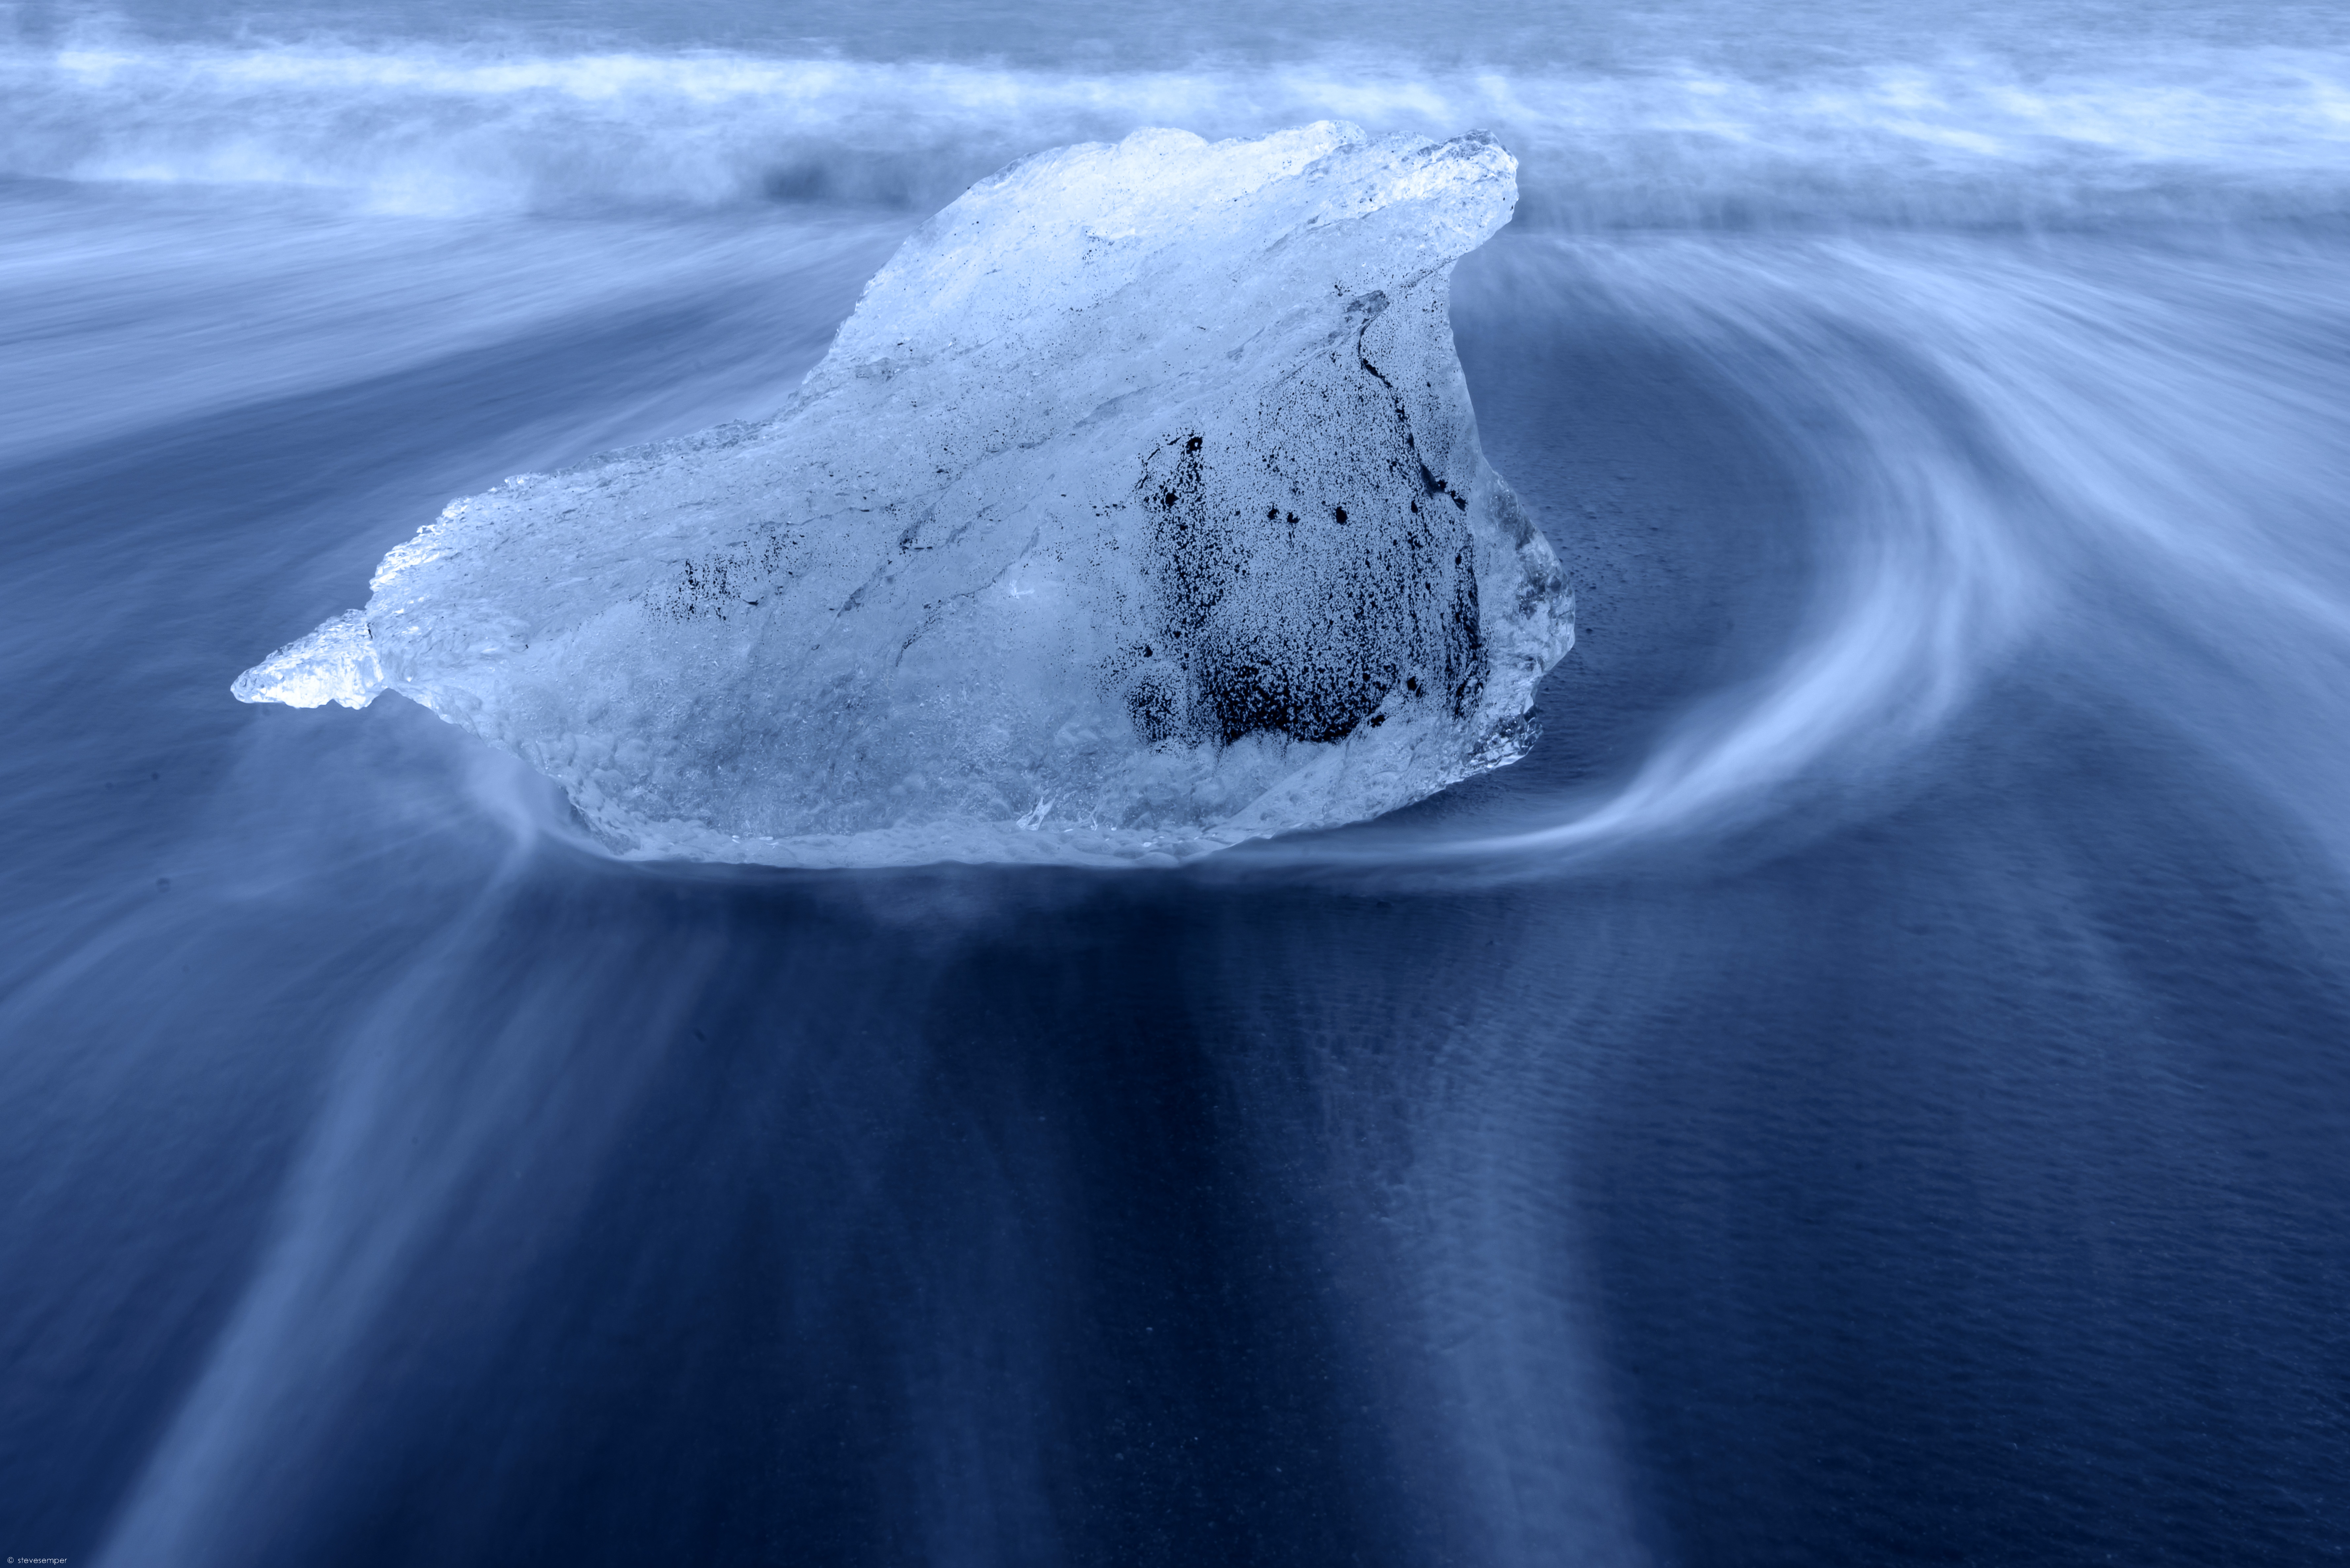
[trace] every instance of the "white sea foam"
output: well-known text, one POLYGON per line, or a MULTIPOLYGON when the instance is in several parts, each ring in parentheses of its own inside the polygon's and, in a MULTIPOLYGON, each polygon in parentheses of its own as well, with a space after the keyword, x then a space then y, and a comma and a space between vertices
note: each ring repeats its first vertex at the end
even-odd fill
POLYGON ((1327 116, 1420 135, 1489 125, 1525 160, 1529 218, 1582 225, 1834 221, 2051 221, 2125 213, 2321 213, 2339 209, 2350 185, 2350 57, 2328 49, 2176 44, 2070 53, 2055 68, 2027 70, 1999 56, 1960 55, 1746 75, 1724 64, 1668 61, 1607 72, 1497 65, 1439 67, 1360 49, 1215 67, 1099 71, 957 62, 879 62, 710 51, 539 53, 451 45, 227 47, 91 41, 57 49, 0 49, 0 171, 71 179, 249 183, 332 189, 382 210, 432 213, 821 197, 936 206, 985 171, 1037 148, 1170 122, 1231 136, 1327 116))

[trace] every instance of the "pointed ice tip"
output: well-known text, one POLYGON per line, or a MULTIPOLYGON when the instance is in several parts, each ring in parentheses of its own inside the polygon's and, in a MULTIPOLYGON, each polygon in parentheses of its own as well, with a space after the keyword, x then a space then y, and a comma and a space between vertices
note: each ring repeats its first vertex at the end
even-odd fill
POLYGON ((243 702, 277 702, 304 709, 335 702, 355 709, 367 707, 385 686, 364 612, 355 609, 324 624, 308 636, 285 647, 239 677, 231 691, 243 702))

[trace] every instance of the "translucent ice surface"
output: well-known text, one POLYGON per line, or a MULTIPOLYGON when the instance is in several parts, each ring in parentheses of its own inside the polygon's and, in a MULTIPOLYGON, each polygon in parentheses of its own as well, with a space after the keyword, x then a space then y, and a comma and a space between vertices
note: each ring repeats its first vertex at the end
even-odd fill
POLYGON ((1103 861, 1188 857, 1253 836, 1371 817, 1520 755, 1534 682, 1572 645, 1571 602, 1550 547, 1482 454, 1447 317, 1451 266, 1510 218, 1515 161, 1482 134, 1440 143, 1328 123, 1221 144, 1168 130, 1034 156, 976 185, 913 235, 878 275, 791 406, 775 418, 634 451, 458 501, 378 568, 370 600, 243 675, 236 696, 307 707, 400 693, 554 775, 597 831, 631 855, 812 866, 968 860, 1103 861))

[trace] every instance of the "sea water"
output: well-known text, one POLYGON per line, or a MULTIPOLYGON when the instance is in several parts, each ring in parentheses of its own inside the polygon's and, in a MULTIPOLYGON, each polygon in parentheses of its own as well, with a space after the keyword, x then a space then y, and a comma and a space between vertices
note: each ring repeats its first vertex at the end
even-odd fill
POLYGON ((1014 6, 15 7, 0 51, 0 1551, 113 1564, 706 1562, 1715 1563, 2315 1562, 2345 1552, 2343 1299, 2350 1287, 2350 57, 2324 7, 2099 6, 1014 6), (930 213, 1013 157, 1152 125, 1247 136, 1327 117, 1415 136, 1490 130, 1520 161, 1518 218, 1455 273, 1453 327, 1486 452, 1558 549, 1577 597, 1578 646, 1543 685, 1525 759, 1362 827, 1241 847, 1178 871, 954 867, 805 873, 615 860, 542 778, 401 701, 301 714, 238 705, 225 688, 454 495, 782 406, 880 265, 930 213))

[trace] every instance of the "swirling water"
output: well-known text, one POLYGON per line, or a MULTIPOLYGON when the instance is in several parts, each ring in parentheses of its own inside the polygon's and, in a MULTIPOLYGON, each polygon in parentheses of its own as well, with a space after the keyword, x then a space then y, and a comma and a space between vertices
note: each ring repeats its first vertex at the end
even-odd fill
POLYGON ((17 11, 0 64, 0 515, 7 940, 0 948, 0 1551, 123 1564, 477 1562, 2306 1563, 2345 1554, 2350 1272, 2350 64, 2323 12, 2224 7, 1605 11, 1206 8, 1139 18, 941 5, 796 10, 389 7, 359 14, 17 11), (775 874, 614 863, 573 830, 549 785, 402 703, 298 715, 232 702, 234 673, 335 608, 440 502, 505 475, 774 408, 902 234, 963 180, 1030 149, 1157 121, 1232 133, 1334 113, 1413 130, 1492 126, 1523 160, 1521 220, 1458 273, 1455 323, 1489 449, 1575 570, 1583 637, 1543 693, 1544 740, 1525 762, 1364 828, 1232 852, 1182 873, 775 874))

